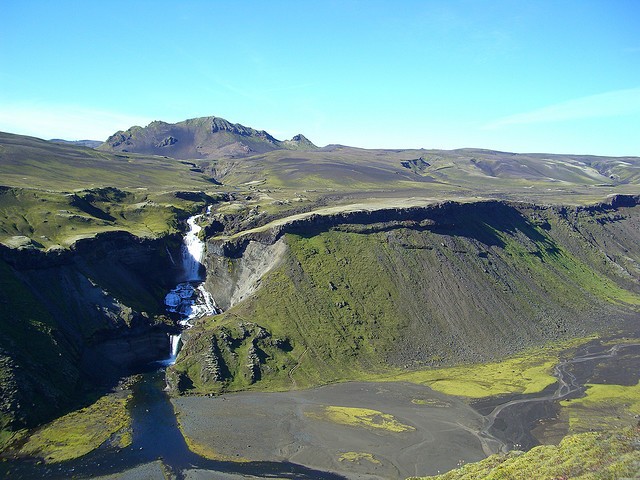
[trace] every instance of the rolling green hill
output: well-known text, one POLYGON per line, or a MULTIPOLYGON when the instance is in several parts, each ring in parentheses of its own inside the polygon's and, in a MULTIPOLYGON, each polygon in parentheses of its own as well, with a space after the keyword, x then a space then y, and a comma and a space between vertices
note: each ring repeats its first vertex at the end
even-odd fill
POLYGON ((191 212, 195 203, 204 201, 213 203, 218 192, 214 183, 190 163, 159 157, 112 154, 70 144, 58 144, 30 137, 0 133, 0 243, 16 248, 68 248, 76 241, 105 231, 128 231, 140 237, 156 237, 177 232, 177 222, 191 212), (202 194, 203 189, 209 191, 213 197, 202 194))

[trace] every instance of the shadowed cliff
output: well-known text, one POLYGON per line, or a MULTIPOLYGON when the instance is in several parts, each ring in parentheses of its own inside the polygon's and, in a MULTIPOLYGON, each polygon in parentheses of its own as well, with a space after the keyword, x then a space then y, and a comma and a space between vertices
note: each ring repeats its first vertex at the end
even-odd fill
POLYGON ((180 244, 179 236, 144 241, 124 232, 111 232, 78 242, 70 249, 45 252, 33 249, 19 250, 0 247, 0 375, 0 428, 13 430, 36 425, 76 405, 95 387, 107 388, 117 382, 119 377, 151 361, 164 358, 169 350, 167 332, 172 330, 172 322, 162 316, 163 297, 177 274, 169 256, 172 250, 176 255, 180 244))

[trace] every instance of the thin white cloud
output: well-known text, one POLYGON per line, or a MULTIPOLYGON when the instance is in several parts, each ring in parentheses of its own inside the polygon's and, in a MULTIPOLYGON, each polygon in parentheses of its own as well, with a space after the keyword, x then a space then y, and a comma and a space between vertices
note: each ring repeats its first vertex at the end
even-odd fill
POLYGON ((147 125, 153 119, 97 109, 86 108, 70 105, 48 105, 34 103, 22 104, 16 103, 12 104, 1 104, 0 109, 0 131, 28 135, 46 139, 55 138, 61 138, 71 140, 87 139, 98 140, 104 140, 109 136, 119 130, 123 130, 135 125, 147 125))
POLYGON ((593 118, 610 117, 640 113, 640 88, 618 90, 574 99, 530 111, 504 117, 484 125, 483 129, 497 129, 505 126, 546 123, 593 118))

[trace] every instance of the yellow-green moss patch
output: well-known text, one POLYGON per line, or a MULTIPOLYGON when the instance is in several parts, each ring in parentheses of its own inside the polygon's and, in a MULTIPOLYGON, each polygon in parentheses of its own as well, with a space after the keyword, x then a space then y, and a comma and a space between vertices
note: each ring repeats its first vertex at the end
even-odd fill
POLYGON ((480 398, 509 393, 534 393, 539 392, 556 381, 552 374, 553 368, 557 361, 556 359, 543 360, 538 358, 517 357, 503 361, 485 364, 416 371, 398 375, 392 380, 405 381, 426 385, 433 389, 446 394, 474 398, 480 398))
POLYGON ((592 340, 594 336, 561 343, 547 347, 531 349, 527 352, 502 361, 483 364, 463 365, 459 366, 408 372, 379 379, 383 381, 406 381, 426 385, 433 389, 446 394, 472 398, 479 398, 512 393, 521 393, 526 394, 537 393, 556 382, 556 378, 552 374, 561 352, 592 340))
POLYGON ((487 480, 518 479, 526 480, 534 478, 540 480, 563 479, 567 478, 587 480, 629 478, 637 478, 640 473, 640 430, 633 428, 627 428, 603 433, 585 433, 567 436, 558 446, 550 445, 536 447, 526 453, 514 451, 507 454, 495 454, 479 462, 468 464, 442 475, 430 477, 422 477, 423 479, 460 480, 483 479, 487 480))
POLYGON ((334 406, 325 406, 320 411, 306 412, 307 417, 323 420, 327 420, 339 424, 398 433, 416 430, 412 426, 404 424, 398 421, 390 414, 383 413, 379 411, 370 409, 362 408, 334 406))
POLYGON ((339 462, 347 461, 355 463, 360 463, 360 461, 365 460, 371 463, 378 465, 383 464, 379 460, 375 458, 375 456, 369 453, 363 452, 346 452, 341 454, 338 458, 339 462))
POLYGON ((115 395, 106 395, 97 400, 94 404, 80 410, 72 412, 55 420, 36 431, 27 441, 20 450, 19 454, 42 457, 45 462, 51 463, 65 461, 83 456, 107 442, 114 447, 123 448, 131 444, 131 436, 128 431, 131 427, 131 420, 127 408, 128 399, 119 397, 115 395))
POLYGON ((584 397, 560 402, 565 409, 563 413, 568 414, 570 432, 576 433, 593 430, 602 430, 617 426, 623 426, 635 422, 633 417, 640 414, 640 382, 632 386, 597 384, 588 384, 584 397))
POLYGON ((413 398, 410 402, 416 405, 422 405, 431 407, 444 408, 448 408, 452 405, 448 402, 436 399, 430 398, 413 398))

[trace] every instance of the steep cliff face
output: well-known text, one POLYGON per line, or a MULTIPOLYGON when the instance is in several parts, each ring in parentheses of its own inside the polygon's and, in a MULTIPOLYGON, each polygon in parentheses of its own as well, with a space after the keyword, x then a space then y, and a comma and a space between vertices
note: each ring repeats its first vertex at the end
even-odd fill
POLYGON ((222 255, 211 254, 207 256, 205 263, 207 272, 206 287, 208 291, 215 292, 215 300, 219 307, 226 310, 253 294, 259 287, 264 276, 282 261, 287 249, 284 239, 280 239, 270 244, 265 244, 255 241, 249 241, 243 250, 242 255, 232 258, 222 255))
POLYGON ((0 301, 2 305, 0 312, 0 401, 0 426, 2 430, 32 426, 73 405, 86 389, 100 385, 107 385, 132 368, 164 357, 169 349, 167 333, 171 328, 171 322, 161 316, 164 295, 173 283, 176 273, 171 258, 172 250, 176 255, 180 242, 179 237, 168 237, 156 240, 141 240, 126 233, 116 232, 77 242, 72 249, 48 252, 2 248, 0 252, 0 301))
POLYGON ((446 203, 423 208, 350 213, 345 215, 306 218, 224 242, 209 242, 209 289, 231 307, 225 314, 202 322, 187 334, 187 341, 170 375, 177 390, 203 392, 252 388, 276 389, 306 386, 344 379, 367 377, 368 373, 469 361, 483 361, 556 339, 582 335, 621 324, 625 319, 637 318, 640 299, 640 209, 637 198, 627 197, 589 208, 539 206, 491 201, 466 204, 446 203), (240 294, 258 283, 244 272, 252 270, 255 278, 264 272, 258 289, 250 296, 240 294), (272 260, 270 266, 257 268, 260 250, 272 260), (220 293, 215 290, 232 278, 220 293))

